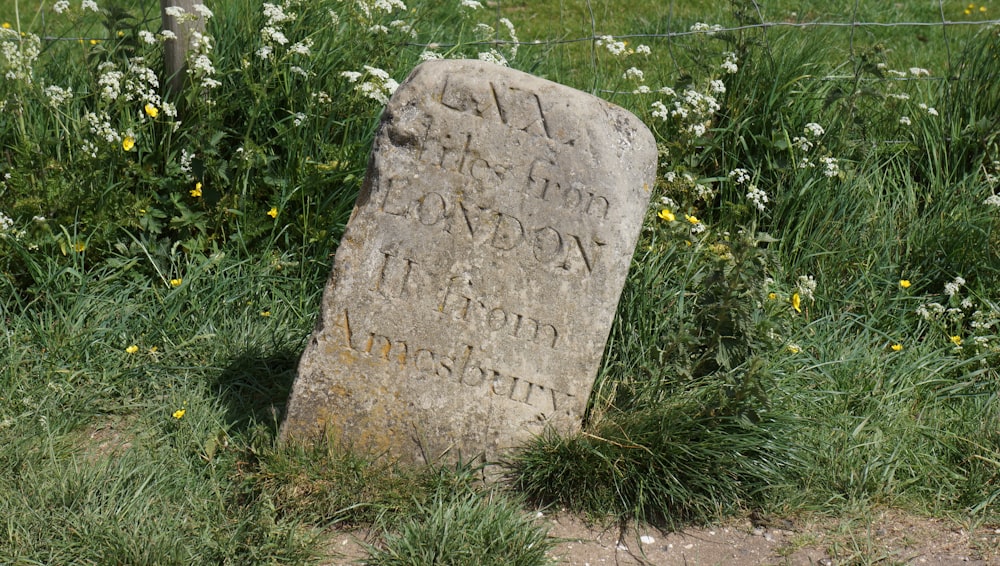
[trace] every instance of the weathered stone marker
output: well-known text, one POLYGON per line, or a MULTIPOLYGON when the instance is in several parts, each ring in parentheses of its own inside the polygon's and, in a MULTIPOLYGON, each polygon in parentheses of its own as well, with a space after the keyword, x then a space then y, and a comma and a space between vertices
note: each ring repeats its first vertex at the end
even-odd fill
POLYGON ((654 181, 657 153, 652 135, 634 115, 591 95, 517 71, 478 61, 427 61, 416 68, 387 104, 372 150, 365 183, 339 247, 323 299, 321 317, 301 360, 281 434, 284 439, 328 438, 373 455, 413 462, 496 457, 551 426, 564 433, 578 428, 592 388, 654 181))

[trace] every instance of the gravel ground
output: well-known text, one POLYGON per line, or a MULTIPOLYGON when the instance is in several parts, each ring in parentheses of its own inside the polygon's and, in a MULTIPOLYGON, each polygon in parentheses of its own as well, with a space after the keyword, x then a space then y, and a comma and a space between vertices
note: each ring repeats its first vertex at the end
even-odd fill
MULTIPOLYGON (((1000 566, 1000 525, 980 525, 973 529, 961 523, 890 511, 872 512, 868 519, 797 518, 793 519, 741 519, 711 527, 687 529, 681 532, 665 533, 649 527, 630 528, 624 532, 616 526, 593 525, 576 516, 565 514, 542 515, 538 518, 550 527, 549 534, 559 541, 552 553, 558 564, 570 566, 612 566, 645 565, 666 566, 741 565, 842 566, 859 564, 945 566, 1000 566)), ((333 532, 328 546, 329 556, 326 565, 358 564, 366 556, 362 543, 368 532, 333 532)))

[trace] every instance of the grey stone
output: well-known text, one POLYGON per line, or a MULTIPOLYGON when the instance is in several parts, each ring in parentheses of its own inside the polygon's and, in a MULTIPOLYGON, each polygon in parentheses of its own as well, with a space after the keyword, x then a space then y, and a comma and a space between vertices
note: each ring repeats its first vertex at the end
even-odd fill
POLYGON ((597 372, 654 181, 657 153, 652 135, 634 115, 597 97, 520 72, 476 60, 424 62, 401 84, 386 107, 372 148, 366 180, 338 249, 324 294, 320 319, 302 357, 281 433, 283 440, 310 440, 319 436, 371 455, 412 463, 496 458, 549 427, 565 434, 578 429, 597 372))

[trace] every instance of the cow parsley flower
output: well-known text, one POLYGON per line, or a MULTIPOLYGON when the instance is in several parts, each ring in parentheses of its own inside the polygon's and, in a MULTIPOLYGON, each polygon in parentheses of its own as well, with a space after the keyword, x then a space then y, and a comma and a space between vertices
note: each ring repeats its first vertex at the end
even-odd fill
POLYGON ((824 128, 820 124, 811 122, 812 123, 807 123, 804 127, 804 132, 812 137, 817 138, 823 136, 825 132, 824 128))
POLYGON ((838 160, 832 157, 823 157, 819 159, 824 164, 824 170, 823 172, 826 177, 831 178, 838 177, 840 174, 840 170, 838 160))
POLYGON ((623 75, 622 78, 626 80, 633 80, 637 82, 642 82, 644 79, 644 75, 643 71, 635 67, 630 67, 632 68, 627 69, 623 75))
POLYGON ((737 73, 739 68, 737 64, 738 63, 738 59, 737 55, 733 52, 726 52, 722 55, 724 56, 724 60, 721 66, 722 70, 729 74, 733 74, 737 73))
POLYGON ((954 296, 966 282, 961 276, 957 276, 953 281, 945 284, 944 292, 950 297, 954 296))
POLYGON ((769 201, 767 194, 755 185, 750 183, 746 197, 760 212, 765 211, 766 205, 769 201))
POLYGON ((625 42, 621 41, 616 41, 613 36, 605 35, 596 40, 595 44, 599 47, 604 46, 613 56, 618 56, 626 53, 627 47, 625 42))

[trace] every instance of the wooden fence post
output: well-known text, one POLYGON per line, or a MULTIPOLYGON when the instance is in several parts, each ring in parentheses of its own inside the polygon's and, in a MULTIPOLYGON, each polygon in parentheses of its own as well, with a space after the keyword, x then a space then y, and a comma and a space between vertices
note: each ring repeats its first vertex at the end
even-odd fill
POLYGON ((205 33, 205 18, 193 9, 196 4, 201 4, 202 0, 160 0, 162 25, 163 30, 172 32, 177 38, 164 41, 164 60, 167 80, 164 93, 165 97, 178 97, 182 93, 186 80, 186 63, 187 53, 191 46, 191 40, 193 32, 205 33), (168 15, 167 10, 171 7, 177 7, 183 9, 183 16, 179 18, 168 15))

